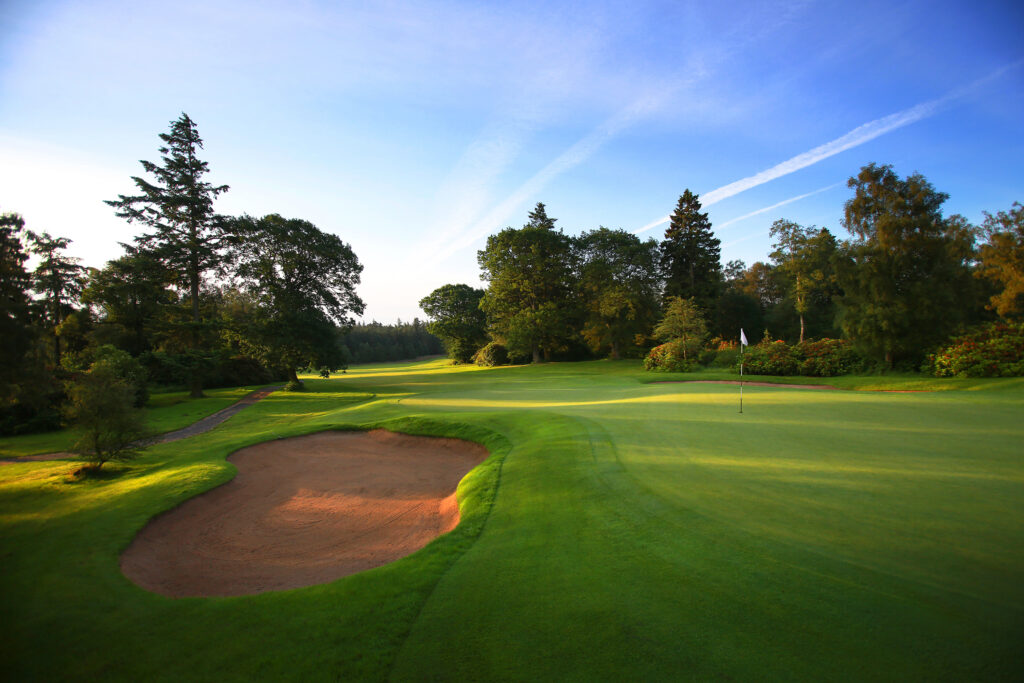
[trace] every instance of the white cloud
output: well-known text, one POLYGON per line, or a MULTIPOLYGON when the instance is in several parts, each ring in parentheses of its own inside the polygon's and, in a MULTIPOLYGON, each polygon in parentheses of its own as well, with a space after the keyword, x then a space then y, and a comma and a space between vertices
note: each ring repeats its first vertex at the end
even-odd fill
POLYGON ((585 161, 609 140, 656 108, 666 93, 639 99, 604 122, 561 154, 521 185, 481 219, 448 242, 429 258, 442 260, 455 252, 467 247, 502 226, 513 213, 538 193, 555 178, 585 161))
POLYGON ((844 184, 840 182, 803 194, 793 197, 729 220, 715 226, 716 230, 720 230, 736 223, 761 214, 817 194, 842 186, 844 184))
MULTIPOLYGON (((995 79, 1024 62, 1021 60, 1003 67, 985 77, 966 86, 954 90, 941 97, 866 123, 833 140, 800 154, 758 173, 717 188, 701 196, 702 207, 706 207, 745 191, 815 164, 823 160, 868 142, 887 133, 932 116, 950 102, 965 96, 982 85, 995 79)), ((669 221, 671 216, 665 216, 634 231, 634 235, 639 234, 669 221)))

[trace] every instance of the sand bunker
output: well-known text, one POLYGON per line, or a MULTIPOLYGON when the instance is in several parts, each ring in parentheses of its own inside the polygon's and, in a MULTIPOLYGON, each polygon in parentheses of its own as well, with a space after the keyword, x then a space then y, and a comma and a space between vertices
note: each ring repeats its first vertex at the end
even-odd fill
POLYGON ((173 597, 242 595, 318 584, 382 565, 412 553, 459 523, 455 490, 459 481, 489 454, 482 446, 459 440, 407 436, 379 430, 370 432, 328 432, 260 444, 236 452, 229 459, 240 470, 231 482, 189 501, 148 523, 121 557, 121 567, 126 576, 143 588, 173 597))

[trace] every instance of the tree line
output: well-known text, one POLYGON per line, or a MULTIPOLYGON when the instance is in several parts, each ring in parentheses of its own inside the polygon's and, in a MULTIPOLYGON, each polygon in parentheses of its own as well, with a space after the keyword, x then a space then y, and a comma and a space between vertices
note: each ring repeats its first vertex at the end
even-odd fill
POLYGON ((261 217, 220 215, 214 209, 214 200, 230 188, 205 181, 209 165, 198 156, 204 144, 192 119, 184 113, 160 137, 159 162, 141 161, 144 174, 131 177, 136 191, 107 201, 117 215, 143 230, 131 243, 121 244, 125 252, 99 269, 89 269, 65 253, 71 240, 27 230, 23 219, 16 213, 0 214, 0 269, 2 284, 0 327, 0 433, 58 427, 67 396, 86 395, 86 390, 70 391, 68 382, 83 381, 95 369, 94 376, 139 385, 145 377, 157 383, 187 385, 192 396, 202 396, 203 386, 245 385, 286 378, 293 389, 302 387, 295 370, 307 367, 333 372, 354 357, 370 359, 379 336, 390 336, 379 355, 392 356, 395 348, 416 356, 439 350, 417 320, 410 330, 373 325, 354 342, 343 337, 365 305, 356 292, 362 267, 349 245, 306 220, 273 214, 261 217), (29 272, 30 256, 38 264, 29 272))
POLYGON ((419 303, 431 319, 427 328, 442 339, 452 359, 469 362, 480 349, 500 345, 511 359, 534 362, 559 358, 643 356, 659 341, 714 337, 725 343, 738 338, 741 327, 755 340, 761 336, 801 343, 812 338, 843 338, 879 368, 916 368, 924 356, 944 341, 971 326, 998 319, 1019 321, 1024 315, 1024 210, 1019 203, 996 214, 985 213, 982 225, 976 227, 959 215, 944 216, 942 206, 948 198, 917 172, 903 179, 888 165, 869 164, 847 181, 854 194, 844 205, 842 224, 849 236, 841 240, 828 229, 780 219, 771 225, 772 250, 768 259, 748 266, 740 260, 721 264, 720 243, 697 195, 687 189, 679 198, 661 242, 602 227, 572 237, 556 227, 544 204, 538 203, 522 228, 507 228, 489 237, 478 258, 485 290, 454 283, 434 290, 419 303))

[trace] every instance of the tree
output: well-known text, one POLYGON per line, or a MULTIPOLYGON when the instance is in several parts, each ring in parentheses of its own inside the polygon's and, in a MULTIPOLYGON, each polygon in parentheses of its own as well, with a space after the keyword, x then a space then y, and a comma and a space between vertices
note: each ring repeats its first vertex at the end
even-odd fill
POLYGON ((985 218, 981 228, 988 241, 979 248, 980 266, 977 274, 996 284, 1001 290, 990 298, 990 305, 1002 318, 1013 319, 1024 318, 1024 207, 1016 201, 1008 212, 999 212, 994 215, 984 212, 985 218))
POLYGON ((771 257, 779 273, 789 280, 789 289, 800 323, 799 342, 803 343, 805 335, 805 317, 815 299, 823 299, 830 305, 835 279, 832 263, 837 247, 836 240, 826 228, 818 229, 814 226, 806 227, 784 219, 774 221, 769 233, 775 240, 771 257))
POLYGON ((336 235, 323 232, 310 222, 299 219, 285 219, 276 213, 257 219, 247 216, 232 220, 232 238, 237 278, 255 300, 258 310, 246 327, 235 331, 240 341, 257 356, 286 370, 293 387, 301 387, 295 368, 309 366, 336 369, 346 362, 334 326, 350 326, 353 322, 349 314, 361 314, 366 307, 355 291, 363 268, 351 248, 336 235))
POLYGON ((82 302, 100 308, 99 326, 106 329, 106 337, 115 340, 118 346, 135 355, 154 349, 160 334, 163 312, 175 302, 176 298, 171 289, 171 275, 161 262, 148 253, 129 247, 125 255, 109 262, 102 270, 94 271, 82 293, 82 302))
POLYGON ((66 416, 81 430, 81 437, 72 449, 91 462, 93 468, 98 470, 106 462, 112 460, 127 460, 139 454, 140 447, 137 441, 144 434, 145 428, 141 410, 134 407, 136 390, 130 382, 119 376, 117 370, 108 362, 96 361, 88 372, 82 373, 68 387, 69 404, 66 409, 66 416))
POLYGON ((680 197, 661 245, 661 263, 665 284, 665 297, 694 298, 700 308, 706 312, 710 310, 720 290, 721 283, 720 240, 714 237, 707 213, 700 213, 701 205, 698 196, 687 189, 680 197))
POLYGON ((706 324, 702 313, 694 298, 670 297, 667 303, 666 309, 663 319, 654 327, 654 335, 663 341, 678 341, 682 347, 684 362, 695 356, 707 335, 706 324))
POLYGON ((656 320, 660 279, 657 242, 653 239, 643 242, 636 236, 625 231, 601 227, 596 230, 582 233, 575 241, 579 272, 578 293, 586 318, 581 334, 594 351, 609 349, 611 359, 619 359, 622 351, 639 334, 645 334, 656 320))
POLYGON ((38 233, 27 231, 30 251, 41 259, 33 272, 33 288, 42 298, 42 320, 53 336, 53 363, 59 367, 61 360, 61 339, 59 329, 67 316, 74 310, 74 304, 78 302, 85 282, 86 268, 79 263, 79 259, 66 256, 62 253, 72 241, 67 238, 53 238, 47 232, 38 233))
POLYGON ((448 284, 436 289, 427 296, 420 300, 419 306, 432 319, 426 326, 429 332, 442 339, 450 358, 465 363, 470 362, 475 352, 487 342, 486 327, 486 317, 479 305, 484 294, 483 290, 473 288, 464 284, 448 284))
POLYGON ((530 227, 542 228, 554 231, 556 219, 549 218, 546 212, 545 204, 538 202, 534 209, 528 215, 528 221, 527 226, 530 227))
POLYGON ((31 323, 28 292, 31 285, 31 277, 24 267, 28 257, 21 239, 25 223, 20 215, 13 213, 2 213, 0 217, 0 405, 12 399, 17 392, 16 382, 21 375, 22 360, 31 347, 35 336, 31 323))
MULTIPOLYGON (((227 185, 215 186, 201 179, 208 171, 208 164, 198 158, 197 152, 204 147, 196 126, 186 113, 171 124, 170 132, 159 136, 165 144, 159 148, 161 165, 144 160, 140 161, 145 171, 155 177, 153 182, 133 176, 133 180, 141 194, 121 196, 106 203, 115 208, 117 216, 149 226, 154 231, 136 238, 137 248, 161 261, 174 276, 176 285, 187 291, 191 309, 191 345, 194 351, 199 349, 202 323, 200 293, 205 274, 223 263, 221 249, 224 244, 224 219, 214 212, 214 200, 229 189, 227 185)), ((190 383, 193 396, 202 396, 202 382, 198 372, 193 372, 190 383)))
POLYGON ((479 305, 488 317, 490 329, 513 353, 531 356, 534 363, 540 362, 542 351, 545 355, 565 346, 573 331, 571 241, 566 235, 553 229, 554 220, 547 217, 542 203, 530 215, 532 221, 520 229, 508 228, 488 237, 485 249, 478 252, 478 262, 482 270, 482 278, 490 284, 479 305))
POLYGON ((914 360, 947 337, 966 314, 965 293, 973 292, 969 265, 973 257, 973 235, 961 221, 944 219, 940 208, 949 195, 937 191, 922 175, 916 173, 902 180, 889 166, 870 164, 848 182, 856 195, 845 203, 844 224, 853 237, 845 246, 845 255, 837 260, 837 277, 844 294, 838 299, 840 320, 845 334, 867 353, 891 367, 897 359, 914 360))

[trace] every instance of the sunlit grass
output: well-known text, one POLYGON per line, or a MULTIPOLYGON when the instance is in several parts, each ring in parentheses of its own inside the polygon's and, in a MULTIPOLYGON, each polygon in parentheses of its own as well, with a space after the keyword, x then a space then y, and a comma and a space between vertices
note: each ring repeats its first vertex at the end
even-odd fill
MULTIPOLYGON (((191 424, 236 402, 259 387, 251 386, 205 390, 206 398, 190 399, 187 391, 161 392, 152 394, 145 409, 147 435, 154 435, 176 430, 191 424)), ((0 457, 7 458, 46 453, 68 451, 79 438, 79 432, 72 427, 50 432, 6 437, 0 437, 0 457)))
POLYGON ((106 479, 71 481, 72 463, 20 463, 0 468, 0 554, 4 560, 1 655, 11 679, 330 679, 361 680, 445 678, 546 680, 1007 679, 1019 672, 1019 644, 1024 638, 1024 423, 1024 387, 1019 380, 934 380, 908 377, 838 378, 845 388, 925 386, 968 390, 902 394, 747 387, 740 415, 737 386, 647 383, 653 379, 718 378, 713 371, 680 376, 645 374, 635 360, 485 369, 436 361, 358 367, 332 379, 306 378, 307 392, 276 393, 208 434, 153 448, 106 479), (169 600, 136 588, 118 571, 117 556, 149 518, 233 477, 228 454, 249 444, 327 429, 378 426, 407 432, 469 438, 486 444, 495 455, 459 485, 464 520, 456 532, 395 564, 321 586, 241 598, 169 600))

